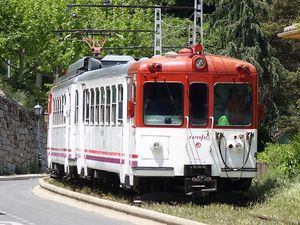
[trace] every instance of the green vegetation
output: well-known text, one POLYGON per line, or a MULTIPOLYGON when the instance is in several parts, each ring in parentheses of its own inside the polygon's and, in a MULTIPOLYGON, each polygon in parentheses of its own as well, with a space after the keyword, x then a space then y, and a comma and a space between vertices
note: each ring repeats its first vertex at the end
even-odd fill
POLYGON ((294 137, 294 140, 287 144, 271 144, 266 148, 264 152, 260 153, 260 161, 268 163, 269 169, 275 175, 280 178, 292 178, 300 174, 300 133, 294 137))
MULTIPOLYGON (((76 33, 54 32, 55 30, 78 29, 136 29, 153 30, 154 10, 127 9, 67 8, 67 4, 76 3, 76 4, 87 3, 85 0, 2 0, 0 4, 0 72, 4 86, 9 86, 8 95, 31 109, 38 100, 45 108, 47 100, 47 93, 54 78, 58 75, 64 74, 68 65, 85 55, 91 54, 88 44, 82 40, 90 35, 76 33), (11 78, 6 78, 8 62, 11 67, 11 78)), ((276 34, 282 31, 284 27, 299 21, 300 5, 297 0, 279 1, 249 0, 209 0, 204 2, 206 11, 204 29, 204 44, 206 53, 223 54, 249 61, 255 65, 260 75, 260 100, 265 106, 265 119, 261 127, 265 134, 260 136, 261 149, 274 137, 282 133, 297 134, 300 128, 299 116, 300 76, 299 66, 300 48, 296 41, 280 40, 276 34)), ((188 39, 188 25, 193 22, 186 18, 192 18, 192 11, 175 11, 163 12, 163 46, 186 46, 188 39)), ((99 40, 105 39, 105 47, 153 46, 153 33, 131 33, 121 32, 117 34, 113 33, 92 37, 99 40)), ((159 1, 155 0, 114 0, 112 4, 151 5, 157 4, 193 6, 194 1, 174 0, 159 1)), ((126 49, 102 50, 102 56, 109 53, 133 55, 138 58, 152 55, 152 49, 126 49)), ((92 0, 88 3, 102 4, 103 0, 92 0)), ((178 48, 164 51, 178 50, 178 48)))

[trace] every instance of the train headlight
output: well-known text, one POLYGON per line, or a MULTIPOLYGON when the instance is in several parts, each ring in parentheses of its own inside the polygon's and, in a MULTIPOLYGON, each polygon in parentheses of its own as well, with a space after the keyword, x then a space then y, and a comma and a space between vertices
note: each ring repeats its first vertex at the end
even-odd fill
POLYGON ((160 143, 158 142, 154 142, 153 145, 153 150, 159 150, 160 148, 160 143))
POLYGON ((243 147, 241 143, 236 143, 235 147, 238 151, 239 150, 243 147))
POLYGON ((194 59, 193 62, 194 67, 199 70, 204 68, 206 64, 206 60, 205 59, 201 57, 198 57, 194 59))

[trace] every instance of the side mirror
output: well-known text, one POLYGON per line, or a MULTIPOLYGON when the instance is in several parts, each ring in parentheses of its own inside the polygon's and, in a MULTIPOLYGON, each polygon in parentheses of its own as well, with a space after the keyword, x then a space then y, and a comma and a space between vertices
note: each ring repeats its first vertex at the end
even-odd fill
POLYGON ((259 124, 263 119, 264 117, 264 110, 265 112, 264 105, 262 103, 258 103, 258 120, 259 124))
POLYGON ((135 113, 134 111, 135 105, 133 100, 129 100, 128 102, 127 111, 128 118, 133 118, 135 113))

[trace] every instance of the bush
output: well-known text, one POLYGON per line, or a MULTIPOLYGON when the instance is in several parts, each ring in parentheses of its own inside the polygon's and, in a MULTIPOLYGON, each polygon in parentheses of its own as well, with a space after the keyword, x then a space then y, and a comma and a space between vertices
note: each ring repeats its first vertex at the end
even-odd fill
POLYGON ((300 134, 297 134, 291 142, 287 144, 269 144, 266 148, 264 152, 258 154, 258 161, 267 163, 269 167, 270 173, 274 173, 278 176, 283 177, 287 177, 289 178, 294 177, 298 174, 300 174, 300 134))

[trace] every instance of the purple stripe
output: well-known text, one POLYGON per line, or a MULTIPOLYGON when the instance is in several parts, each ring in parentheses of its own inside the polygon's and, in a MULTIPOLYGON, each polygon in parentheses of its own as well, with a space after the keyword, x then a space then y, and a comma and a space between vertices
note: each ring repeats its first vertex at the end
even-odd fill
POLYGON ((138 162, 136 161, 130 161, 131 168, 132 167, 137 167, 138 166, 138 162))
POLYGON ((65 158, 66 156, 66 154, 64 153, 56 153, 52 152, 51 155, 52 156, 61 157, 65 158))
POLYGON ((116 158, 98 157, 100 156, 98 156, 86 155, 86 159, 89 160, 104 162, 118 164, 124 164, 124 159, 116 158))

